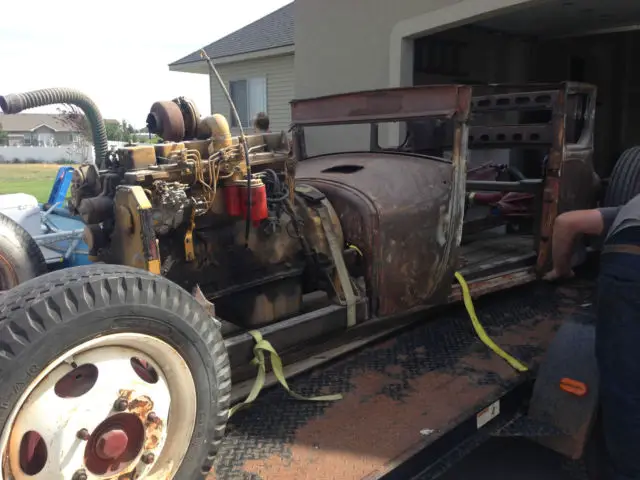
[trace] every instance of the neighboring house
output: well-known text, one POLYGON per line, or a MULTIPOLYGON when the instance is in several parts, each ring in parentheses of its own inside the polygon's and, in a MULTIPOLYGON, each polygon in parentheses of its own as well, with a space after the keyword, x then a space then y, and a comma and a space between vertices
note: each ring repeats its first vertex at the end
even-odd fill
MULTIPOLYGON (((243 127, 251 127, 256 114, 263 111, 269 115, 271 124, 269 129, 276 131, 288 129, 290 121, 290 109, 289 102, 294 98, 294 35, 293 2, 221 39, 205 47, 205 51, 210 56, 226 85, 238 111, 243 127)), ((225 115, 228 119, 232 127, 237 127, 226 98, 215 77, 197 51, 169 65, 170 70, 210 75, 211 111, 225 115)), ((232 129, 237 133, 237 128, 232 129)))
POLYGON ((0 114, 0 129, 8 134, 5 142, 5 146, 29 146, 50 147, 70 145, 77 143, 80 139, 81 135, 73 126, 58 115, 52 114, 21 113, 19 114, 0 114))

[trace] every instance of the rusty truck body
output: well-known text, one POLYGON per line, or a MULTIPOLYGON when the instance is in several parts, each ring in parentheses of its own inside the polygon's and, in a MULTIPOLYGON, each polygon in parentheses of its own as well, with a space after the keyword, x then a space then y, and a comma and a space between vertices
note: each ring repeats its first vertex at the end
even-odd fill
MULTIPOLYGON (((442 445, 468 446, 489 433, 550 428, 549 446, 576 459, 582 455, 595 417, 596 393, 578 409, 568 399, 555 399, 556 350, 551 342, 567 342, 567 333, 556 333, 568 312, 581 312, 591 285, 583 279, 564 290, 538 284, 512 293, 514 301, 487 300, 483 318, 497 341, 529 363, 530 371, 521 375, 479 343, 465 313, 443 314, 442 307, 462 300, 463 292, 453 274, 462 274, 473 298, 533 282, 550 268, 552 223, 560 212, 595 206, 601 197, 601 182, 594 170, 593 147, 596 89, 591 85, 568 82, 556 85, 444 85, 367 91, 292 101, 292 142, 282 133, 232 137, 224 116, 201 117, 193 103, 183 97, 153 104, 146 125, 164 140, 156 145, 130 145, 109 153, 99 109, 79 92, 52 89, 0 97, 0 107, 7 113, 61 101, 83 107, 95 133, 96 164, 77 167, 68 208, 86 223, 85 237, 95 264, 22 279, 0 299, 0 378, 7 387, 0 397, 7 413, 2 418, 3 475, 46 475, 60 471, 64 478, 192 478, 195 473, 220 478, 384 478, 429 470, 435 476, 443 461, 442 445), (230 407, 251 392, 257 364, 267 386, 279 381, 263 362, 269 347, 278 351, 295 389, 304 394, 346 393, 339 402, 284 401, 284 390, 269 391, 258 404, 233 418, 231 430, 225 435, 230 407), (368 147, 310 155, 308 146, 315 127, 358 125, 366 131, 368 147), (62 447, 44 415, 44 397, 58 403, 73 445, 62 447), (73 415, 85 394, 96 400, 73 415), (398 139, 397 145, 384 145, 383 136, 398 139), (567 425, 566 408, 572 409, 574 424, 567 425), (62 452, 72 452, 73 461, 63 460, 62 452)), ((12 225, 0 246, 0 273, 16 272, 14 259, 36 262, 27 237, 12 225), (25 239, 25 247, 16 247, 15 237, 25 239)), ((590 324, 580 320, 586 340, 572 347, 579 365, 588 365, 590 324)), ((562 361, 567 377, 575 362, 562 361)), ((575 264, 587 262, 587 255, 578 255, 575 264)), ((582 253, 594 250, 583 240, 582 253)))

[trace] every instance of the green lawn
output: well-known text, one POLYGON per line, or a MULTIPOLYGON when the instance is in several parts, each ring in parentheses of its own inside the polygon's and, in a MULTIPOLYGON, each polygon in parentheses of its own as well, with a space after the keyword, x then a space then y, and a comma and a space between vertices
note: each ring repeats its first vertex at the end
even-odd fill
POLYGON ((61 165, 51 164, 0 164, 0 194, 15 193, 24 193, 34 195, 39 201, 43 203, 47 201, 53 185, 56 174, 61 165))

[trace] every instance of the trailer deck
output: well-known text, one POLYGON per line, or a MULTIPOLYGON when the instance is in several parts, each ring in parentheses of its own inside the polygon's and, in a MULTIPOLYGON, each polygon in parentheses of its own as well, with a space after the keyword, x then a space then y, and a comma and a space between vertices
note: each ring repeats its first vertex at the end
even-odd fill
POLYGON ((345 397, 336 403, 295 401, 279 386, 266 392, 249 408, 240 411, 231 419, 226 437, 209 479, 347 479, 435 478, 457 459, 514 418, 530 390, 533 374, 555 332, 566 316, 589 306, 594 281, 583 277, 560 286, 537 283, 479 299, 475 308, 487 332, 497 344, 529 366, 530 372, 519 374, 478 340, 463 306, 458 305, 437 314, 429 313, 431 319, 333 362, 292 379, 289 383, 293 390, 305 396, 342 393, 345 397))

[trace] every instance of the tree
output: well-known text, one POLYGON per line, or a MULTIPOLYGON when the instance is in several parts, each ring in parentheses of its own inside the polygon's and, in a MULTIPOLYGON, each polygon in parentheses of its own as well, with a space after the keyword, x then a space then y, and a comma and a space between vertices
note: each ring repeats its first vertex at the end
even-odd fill
POLYGON ((134 135, 136 132, 135 128, 125 120, 122 120, 121 126, 123 133, 124 141, 129 142, 131 142, 130 143, 135 141, 134 135))
POLYGON ((7 145, 8 143, 8 133, 2 129, 2 123, 0 123, 0 145, 7 145))
POLYGON ((123 141, 123 137, 121 125, 118 121, 106 121, 105 125, 107 136, 108 141, 123 141))
POLYGON ((111 141, 128 142, 132 142, 135 140, 134 136, 136 129, 124 119, 121 123, 116 120, 108 120, 104 122, 107 133, 107 139, 111 141))
POLYGON ((68 148, 68 153, 70 156, 74 154, 79 154, 82 162, 88 161, 92 150, 92 132, 88 121, 86 117, 80 109, 73 105, 67 105, 62 108, 57 108, 58 114, 58 118, 67 126, 74 136, 71 143, 68 148))
POLYGON ((73 105, 68 105, 62 108, 57 108, 58 116, 61 120, 72 132, 77 134, 90 142, 92 138, 92 133, 88 122, 85 116, 80 109, 73 105))

